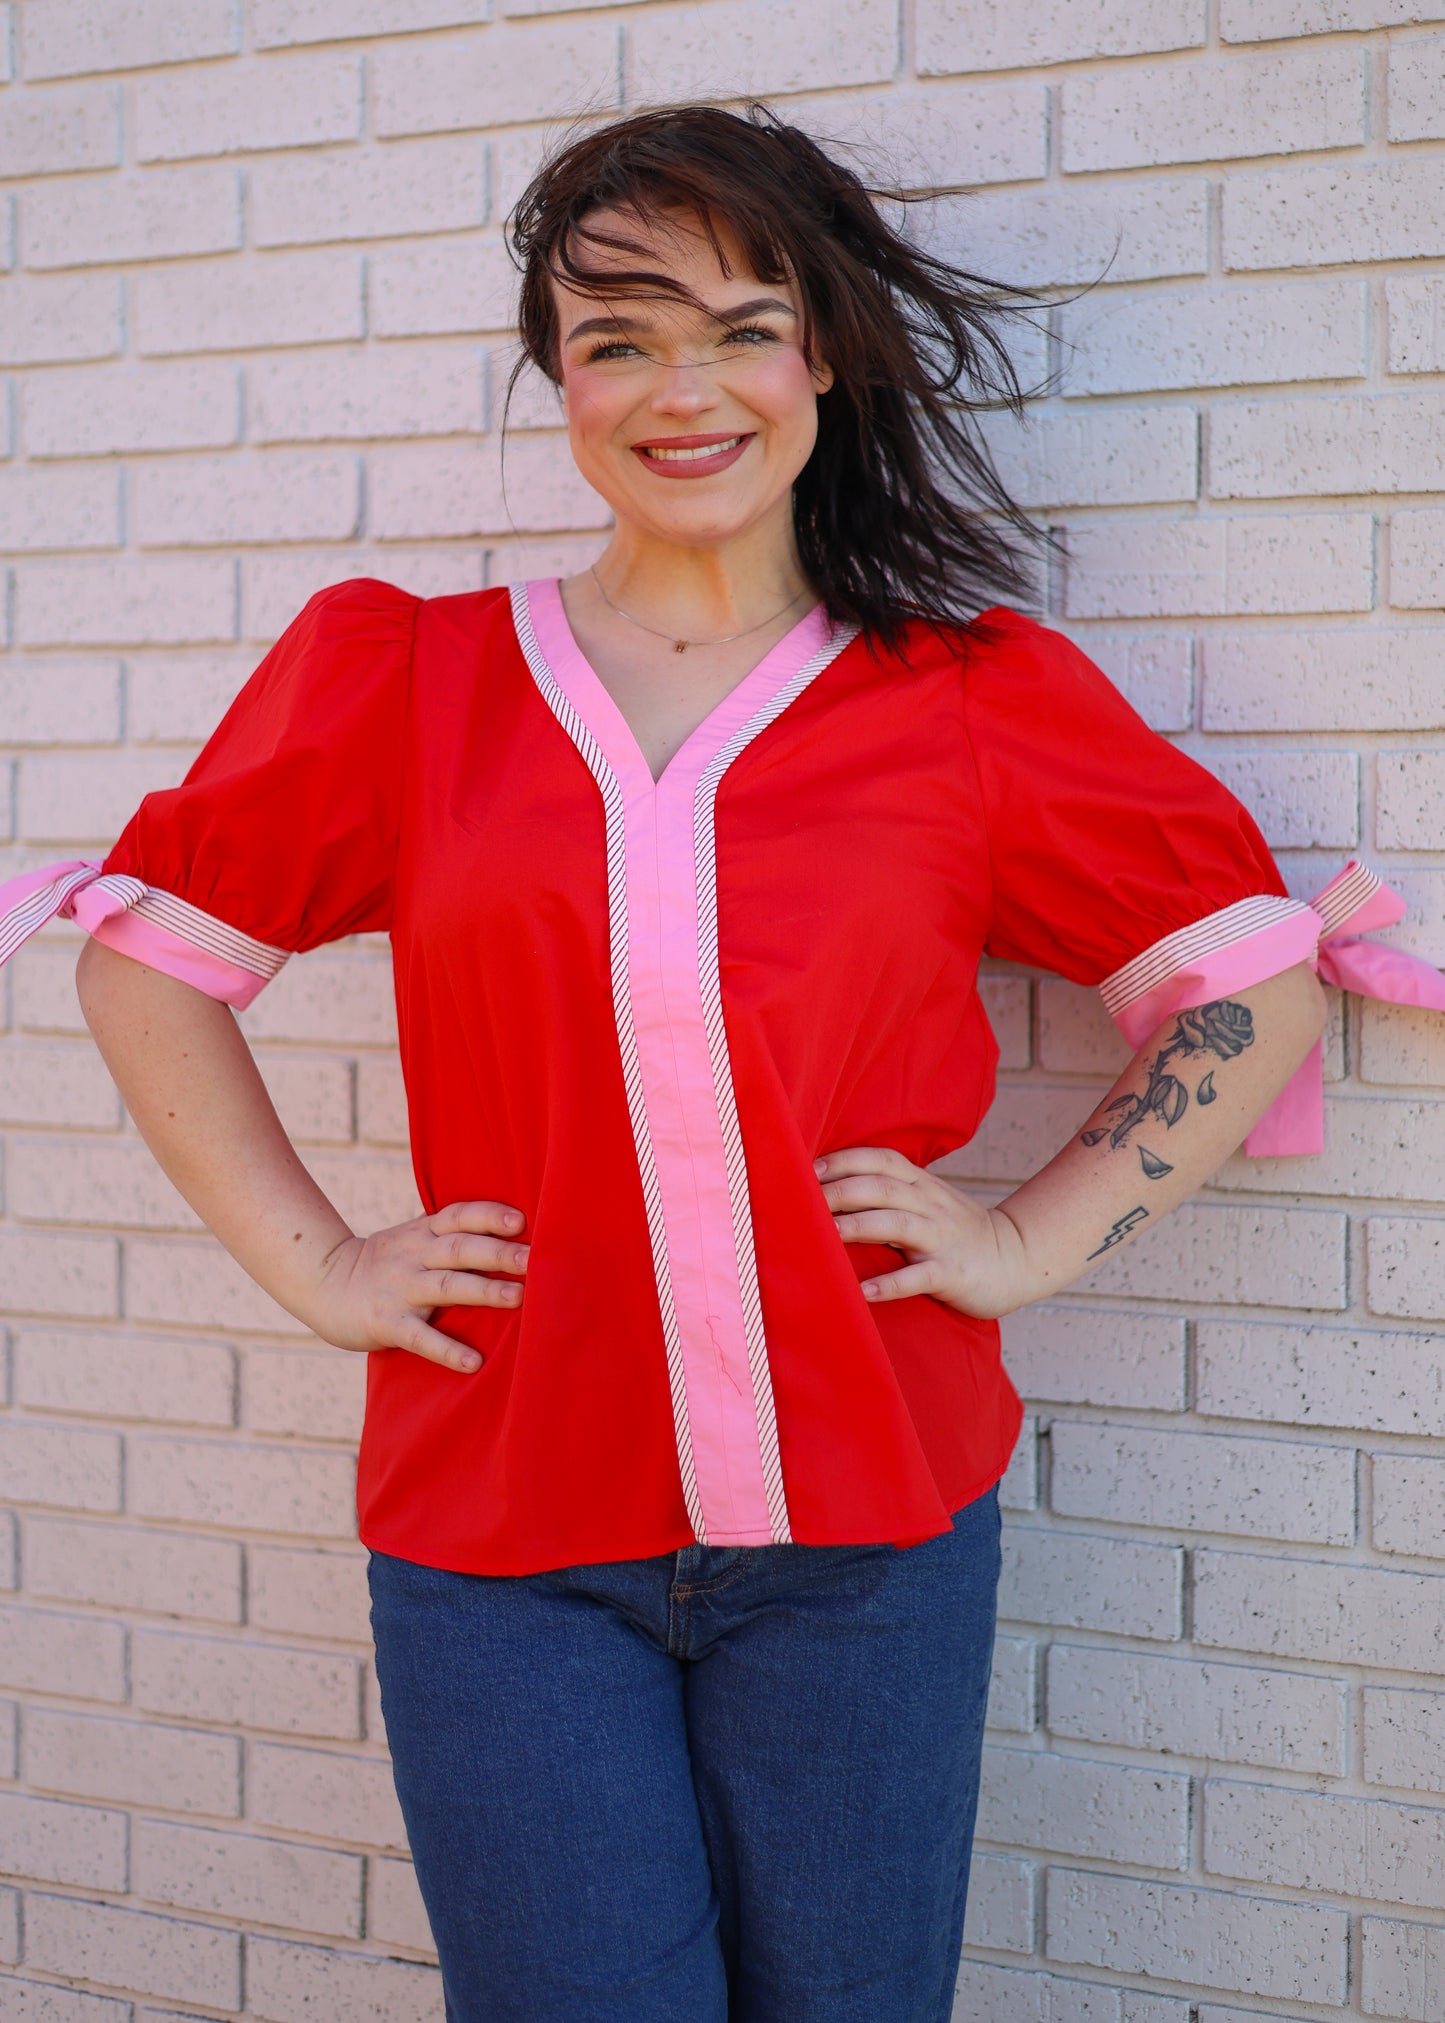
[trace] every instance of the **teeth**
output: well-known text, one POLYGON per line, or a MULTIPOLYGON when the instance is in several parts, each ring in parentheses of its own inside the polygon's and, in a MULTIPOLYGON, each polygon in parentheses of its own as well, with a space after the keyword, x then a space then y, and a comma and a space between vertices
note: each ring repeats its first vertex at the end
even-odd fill
POLYGON ((716 443, 697 448, 681 448, 673 449, 651 446, 644 452, 651 458, 664 461, 696 460, 714 457, 730 450, 740 444, 743 439, 740 435, 716 443))

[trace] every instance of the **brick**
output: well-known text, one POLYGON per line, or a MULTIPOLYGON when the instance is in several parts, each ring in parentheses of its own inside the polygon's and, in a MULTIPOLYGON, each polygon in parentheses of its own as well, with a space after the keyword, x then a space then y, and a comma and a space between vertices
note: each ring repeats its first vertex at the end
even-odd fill
POLYGON ((200 1239, 131 1238, 127 1240, 125 1262, 125 1306, 127 1319, 193 1328, 220 1328, 296 1335, 308 1331, 258 1287, 216 1243, 200 1239))
POLYGON ((160 1436, 134 1436, 128 1444, 127 1498, 130 1511, 141 1516, 243 1529, 343 1537, 354 1533, 354 1461, 348 1454, 235 1441, 192 1440, 160 1436))
POLYGON ((1010 1511, 1030 1511, 1038 1508, 1040 1471, 1038 1450, 1039 1428, 1037 1419, 1031 1415, 1026 1415, 1008 1465, 997 1486, 1001 1508, 1010 1511))
POLYGON ((1189 1778, 1143 1768, 1091 1761, 1039 1751, 990 1747, 985 1752, 977 1832, 987 1841, 1109 1861, 1123 1861, 1156 1868, 1183 1869, 1188 1859, 1189 1778))
POLYGON ((1393 1688, 1366 1688, 1363 1694, 1363 1777, 1366 1782, 1432 1792, 1445 1791, 1445 1694, 1393 1688))
POLYGON ((616 22, 568 20, 557 25, 502 29, 453 38, 400 43, 378 51, 371 60, 375 131, 386 137, 494 127, 521 122, 570 118, 583 103, 595 112, 618 106, 619 42, 616 22))
POLYGON ((1349 1544, 1355 1535, 1354 1457, 1351 1450, 1316 1444, 1171 1432, 1131 1426, 1110 1426, 1055 1420, 1052 1427, 1051 1502, 1057 1514, 1132 1526, 1166 1527, 1321 1543, 1349 1544))
POLYGON ((0 281, 0 365, 22 365, 113 357, 122 349, 121 282, 114 276, 65 274, 52 276, 20 276, 0 281))
POLYGON ((1432 257, 1445 251, 1445 167, 1436 157, 1420 156, 1391 161, 1354 161, 1232 177, 1224 185, 1222 216, 1224 266, 1228 270, 1296 267, 1432 257))
POLYGON ((102 744, 118 742, 121 732, 119 664, 113 661, 68 661, 55 658, 29 659, 7 656, 0 664, 0 742, 5 745, 102 744))
POLYGON ((26 1963, 29 1968, 124 1987, 135 1992, 201 2002, 229 2011, 241 2007, 241 1934, 213 1926, 135 1911, 113 1905, 31 1892, 26 1909, 26 1963))
POLYGON ((1368 1308, 1371 1313, 1395 1313, 1408 1321, 1445 1321, 1445 1223, 1418 1216, 1371 1216, 1364 1228, 1368 1266, 1368 1308))
POLYGON ((115 1702, 125 1699, 125 1633, 121 1625, 89 1616, 71 1616, 17 1605, 0 1609, 0 1685, 20 1690, 115 1702))
POLYGON ((371 327, 376 336, 386 338, 502 331, 514 327, 519 278, 499 234, 461 241, 379 249, 369 257, 371 327))
POLYGON ((1297 2001, 1342 2004, 1346 1998, 1348 1918, 1344 1910, 1097 1874, 1056 1870, 1050 1874, 1046 1913, 1047 1951, 1052 1959, 1182 1984, 1195 1992, 1216 1988, 1297 2001))
POLYGON ((0 1963, 13 1964, 20 1959, 20 1893, 16 1890, 7 1888, 0 1891, 0 1963))
POLYGON ((1131 393, 1155 390, 1361 377, 1366 369, 1366 284, 1353 279, 1162 290, 1137 295, 1115 294, 1064 306, 1061 314, 1065 390, 1072 395, 1131 393))
POLYGON ((353 1075, 350 1061, 274 1053, 267 1049, 258 1062, 266 1088, 286 1130, 295 1143, 345 1144, 353 1140, 353 1075))
POLYGON ((1445 18, 1445 11, 1436 0, 1221 0, 1220 32, 1224 40, 1237 42, 1391 27, 1445 18))
POLYGON ((360 1936, 361 1859, 357 1856, 246 1834, 138 1818, 134 1823, 132 1849, 135 1893, 155 1902, 331 1936, 360 1936))
POLYGON ((1445 1557, 1445 1530, 1439 1498, 1445 1486, 1445 1463, 1418 1456, 1378 1453, 1372 1457, 1372 1542, 1378 1551, 1436 1558, 1445 1557))
POLYGON ((1422 39, 1392 41, 1388 46, 1388 134, 1391 141, 1410 141, 1445 137, 1445 39, 1438 36, 1422 39))
POLYGON ((0 1232, 0 1304, 11 1313, 92 1319, 113 1317, 118 1310, 117 1247, 113 1238, 84 1235, 62 1236, 19 1230, 0 1232))
POLYGON ((263 1826, 278 1827, 301 1836, 349 1841, 371 1848, 406 1850, 407 1838, 388 1760, 259 1743, 251 1744, 247 1761, 246 1800, 247 1818, 263 1826))
POLYGON ((923 74, 1001 69, 1103 56, 1129 56, 1201 45, 1205 41, 1206 19, 1203 0, 1164 0, 1144 12, 1124 0, 1050 0, 1048 5, 1025 11, 991 8, 982 12, 966 0, 918 0, 917 64, 923 74))
POLYGON ((15 1043, 0 1052, 0 1116, 6 1123, 114 1130, 120 1122, 119 1098, 103 1063, 93 1051, 61 1043, 15 1043))
POLYGON ((1211 636, 1205 640, 1201 721, 1206 730, 1223 732, 1445 729, 1445 670, 1441 666, 1433 630, 1352 630, 1342 631, 1266 632, 1211 636))
POLYGON ((1445 1143, 1440 1142, 1441 1106, 1438 1100, 1326 1099, 1325 1152, 1308 1159, 1269 1161, 1270 1172, 1241 1154, 1216 1176, 1215 1185, 1239 1188, 1289 1187, 1293 1183, 1322 1194, 1335 1193, 1395 1198, 1445 1195, 1445 1143))
POLYGON ((351 2023, 436 2023, 441 1992, 439 1975, 434 1968, 254 1937, 247 1947, 247 2004, 249 2013, 265 2023, 310 2023, 327 2011, 351 2023))
POLYGON ((19 1726, 18 1721, 19 1709, 16 1702, 0 1702, 0 1777, 11 1781, 19 1775, 19 1726))
POLYGON ((1373 1666, 1394 1670, 1439 1673, 1445 1653, 1445 1577, 1356 1566, 1200 1550, 1195 1557, 1195 1640, 1198 1644, 1329 1663, 1357 1665, 1366 1651, 1373 1666))
POLYGON ((1162 732, 1183 731, 1192 723, 1194 643, 1187 635, 1159 634, 1114 634, 1081 627, 1075 641, 1088 654, 1152 728, 1162 732))
POLYGON ((1422 1084, 1445 1089, 1445 1035, 1437 1015, 1427 1010, 1360 1000, 1360 1079, 1373 1083, 1422 1084))
POLYGON ((248 255, 244 261, 216 261, 169 271, 162 268, 137 274, 134 285, 137 351, 146 356, 339 342, 364 336, 363 264, 352 251, 248 255))
POLYGON ((1385 286, 1388 324, 1388 370, 1395 374, 1445 371, 1445 276, 1388 276, 1385 286))
POLYGON ((28 1783, 40 1789, 123 1805, 151 1805, 163 1794, 166 1809, 236 1817, 240 1811, 241 1744, 239 1738, 187 1728, 93 1716, 37 1706, 27 1709, 25 1724, 25 1772, 28 1783))
POLYGON ((133 1639, 134 1702, 141 1711, 327 1739, 360 1740, 360 1669, 355 1657, 234 1639, 206 1638, 139 1629, 133 1639))
POLYGON ((380 541, 466 536, 509 531, 568 531, 583 526, 600 528, 608 524, 610 509, 586 482, 572 461, 561 431, 519 436, 507 447, 504 488, 502 463, 495 445, 447 445, 379 450, 370 458, 372 531, 380 541))
POLYGON ((329 1154, 319 1151, 307 1153, 306 1167, 353 1228, 372 1230, 392 1226, 424 1213, 409 1158, 392 1154, 329 1154))
POLYGON ((54 930, 29 943, 11 962, 12 1017, 15 1030, 90 1038, 76 996, 75 971, 80 938, 54 930))
POLYGON ((360 466, 352 455, 276 451, 253 459, 169 459, 163 464, 141 464, 132 473, 132 512, 136 539, 143 548, 311 540, 346 540, 360 531, 360 466))
MULTIPOLYGON (((999 1068, 1006 1071, 1027 1068, 1031 1061, 1030 1012, 1030 987, 1027 977, 1009 974, 981 975, 978 980, 979 995, 999 1047, 999 1068)), ((397 1142, 406 1142, 404 1106, 398 1120, 403 1126, 402 1136, 397 1142)))
POLYGON ((1199 1300, 1213 1304, 1342 1309, 1346 1303, 1344 1218, 1337 1214, 1264 1207, 1236 1208, 1186 1204, 1131 1245, 1124 1257, 1097 1267, 1087 1283, 1091 1292, 1178 1301, 1199 1300))
POLYGON ((1120 407, 1044 413, 1021 425, 1009 414, 987 418, 983 432, 1006 488, 1025 507, 1139 504, 1194 500, 1198 491, 1198 419, 1194 411, 1177 405, 1132 410, 1120 407))
POLYGON ((335 240, 398 237, 466 229, 486 223, 485 154, 481 143, 469 137, 400 143, 379 152, 346 153, 312 159, 303 156, 255 164, 250 171, 252 238, 258 247, 276 247, 335 240))
POLYGON ((1214 496, 1247 498, 1428 490, 1438 477, 1438 440, 1445 422, 1445 395, 1404 394, 1363 398, 1281 399, 1223 404, 1213 410, 1207 482, 1214 496))
POLYGON ((539 575, 562 576, 578 573, 598 559, 605 544, 602 533, 598 532, 587 539, 563 540, 542 538, 502 540, 488 546, 486 560, 488 586, 494 586, 532 579, 539 575))
POLYGON ((116 166, 120 160, 119 102, 115 87, 109 84, 18 96, 0 105, 0 178, 23 178, 116 166))
POLYGON ((1381 848, 1430 850, 1439 844, 1441 796, 1445 793, 1445 752, 1383 752, 1376 759, 1377 803, 1375 838, 1381 848))
POLYGON ((830 10, 828 36, 819 36, 816 11, 803 0, 712 0, 701 12, 692 4, 648 10, 630 27, 625 68, 627 102, 663 103, 724 97, 732 98, 891 82, 899 62, 897 13, 890 0, 835 0, 830 10), (718 51, 727 50, 726 71, 719 71, 718 51))
POLYGON ((119 474, 103 467, 67 469, 23 467, 0 473, 0 551, 16 553, 40 550, 117 547, 121 539, 119 474))
POLYGON ((1001 1636, 995 1638, 986 1724, 991 1728, 1011 1733, 1032 1734, 1037 1724, 1037 1697, 1038 1647, 1031 1639, 1001 1636))
POLYGON ((1072 984, 1058 978, 1042 977, 1038 986, 1039 1064, 1051 1072, 1099 1075, 1113 1080, 1122 1073, 1131 1058, 1131 1049, 1105 1010, 1095 989, 1072 984))
POLYGON ((1164 1411, 1180 1411, 1185 1405, 1185 1323, 1173 1317, 1032 1304, 1006 1317, 1003 1326, 1004 1357, 1011 1377, 1022 1393, 1030 1399, 1164 1411))
POLYGON ((1445 603, 1445 565, 1439 544, 1445 529, 1445 511, 1436 507, 1394 512, 1389 523, 1391 545, 1389 603, 1405 608, 1437 609, 1445 603))
POLYGON ((1445 1932, 1439 1925, 1429 1926, 1397 1920, 1365 1916, 1361 1924, 1362 2006, 1365 2015, 1410 2019, 1410 2023, 1445 2023, 1445 1932))
POLYGON ((1106 189, 1075 185, 1050 193, 987 191, 967 199, 943 198, 931 208, 930 231, 937 234, 937 251, 979 273, 1007 275, 1016 286, 1091 284, 1106 276, 1111 283, 1205 273, 1208 266, 1208 183, 1202 177, 1162 181, 1111 183, 1106 189))
POLYGON ((20 646, 111 646, 208 643, 233 640, 237 627, 235 564, 223 557, 162 558, 128 555, 119 561, 82 563, 35 562, 15 572, 16 639, 20 646))
POLYGON ((130 744, 199 744, 208 738, 256 665, 258 655, 246 650, 237 653, 214 649, 203 653, 171 652, 150 660, 143 655, 126 657, 126 718, 130 744))
POLYGON ((240 439, 240 383, 233 367, 201 361, 179 366, 134 368, 85 368, 33 377, 24 389, 24 432, 27 454, 33 458, 112 455, 119 452, 192 449, 229 446, 240 439))
POLYGON ((1034 1950, 1036 1872, 1030 1863, 979 1853, 973 1856, 970 1871, 963 1943, 988 1949, 1030 1953, 1034 1950))
POLYGON ((25 1328, 15 1344, 15 1389, 17 1402, 44 1411, 97 1417, 228 1426, 234 1422, 234 1353, 217 1344, 167 1338, 25 1328))
POLYGON ((1330 1327, 1275 1327, 1202 1320, 1196 1335, 1196 1406, 1203 1415, 1445 1438, 1445 1376, 1435 1335, 1330 1327))
POLYGON ((34 1881, 73 1884, 80 1887, 126 1890, 126 1816, 121 1812, 66 1803, 15 1793, 0 1793, 0 1844, 5 1848, 8 1871, 34 1881))
POLYGON ((1047 174, 1047 92, 1041 84, 1022 80, 982 86, 954 82, 929 88, 903 87, 850 102, 846 115, 823 135, 814 115, 808 127, 836 153, 854 158, 864 171, 874 171, 883 162, 892 183, 914 190, 968 190, 985 183, 1039 180, 1047 174))
POLYGON ((1055 1643, 1048 1653, 1047 1724, 1051 1736, 1081 1742, 1338 1777, 1345 1773, 1346 1690, 1338 1681, 1282 1671, 1055 1643))
MULTIPOLYGON (((484 556, 462 549, 374 551, 348 548, 341 551, 281 551, 243 556, 241 568, 244 637, 259 644, 272 642, 318 589, 364 575, 379 577, 422 597, 461 594, 484 586, 484 556)), ((274 1002, 276 993, 307 972, 310 955, 304 963, 291 963, 277 984, 268 987, 264 998, 274 1002)), ((326 1039, 326 1033, 315 1033, 310 1037, 326 1039)))
POLYGON ((435 1952, 434 1943, 412 1862, 378 1856, 367 1862, 366 1927, 368 1935, 384 1945, 400 1945, 416 1951, 435 1952))
POLYGON ((29 1982, 7 1977, 0 1985, 0 2023, 131 2023, 133 2013, 129 2004, 107 1998, 66 1991, 52 1983, 29 1982))
POLYGON ((409 0, 405 15, 400 17, 390 0, 252 0, 252 42, 258 49, 272 49, 300 44, 398 34, 443 27, 486 22, 491 16, 491 0, 409 0))
POLYGON ((350 955, 323 949, 293 960, 253 1003, 240 1022, 249 1039, 253 1041, 323 1042, 331 1045, 392 1046, 396 1044, 395 1005, 391 964, 370 954, 350 955))
MULTIPOLYGON (((146 1529, 91 1525, 72 1521, 32 1518, 26 1525, 26 1587, 29 1592, 59 1600, 91 1602, 114 1608, 223 1622, 240 1622, 242 1610, 241 1553, 235 1542, 146 1529)), ((55 1497, 31 1499, 55 1502, 55 1497)))
POLYGON ((1359 842, 1359 763, 1355 754, 1345 752, 1272 750, 1258 753, 1204 754, 1205 763, 1254 816, 1273 849, 1350 847, 1359 842))
POLYGON ((355 1553, 253 1543, 247 1547, 247 1611, 250 1624, 266 1631, 368 1643, 371 1636, 365 1559, 355 1553))
POLYGON ((960 1965, 953 2016, 956 2023, 974 2023, 974 2019, 988 2019, 988 2023, 1193 2023, 1193 2013, 1186 2003, 1136 1990, 1112 1989, 1097 1981, 1082 1982, 1041 1972, 1022 1971, 964 1958, 960 1965))
POLYGON ((116 1512, 121 1508, 121 1444, 118 1434, 69 1426, 51 1426, 27 1420, 0 1421, 0 1473, 7 1497, 18 1502, 89 1511, 116 1512))
POLYGON ((1372 521, 1367 513, 1322 513, 1181 520, 1099 522, 1070 528, 1064 612, 1074 618, 1243 615, 1301 611, 1364 611, 1373 603, 1372 521))
POLYGON ((1000 1613, 1008 1620, 1087 1629, 1151 1639, 1173 1640, 1181 1634, 1182 1553, 1175 1547, 1064 1532, 1055 1529, 1013 1527, 1004 1534, 1000 1613))
POLYGON ((48 0, 48 5, 23 16, 22 70, 30 80, 180 63, 230 54, 238 48, 237 23, 231 0, 115 0, 99 11, 86 0, 48 0))
POLYGON ((249 375, 250 432, 256 442, 285 442, 481 433, 485 427, 484 363, 475 350, 433 346, 408 346, 385 351, 270 358, 253 363, 249 375))
MULTIPOLYGON (((99 842, 113 837, 126 822, 142 797, 150 792, 176 785, 185 769, 187 755, 165 752, 44 755, 24 756, 18 769, 18 822, 21 835, 31 842, 99 842)), ((53 1047, 51 1053, 58 1056, 65 1050, 53 1047)))
POLYGON ((1207 1782, 1204 1791, 1204 1861, 1215 1874, 1311 1890, 1442 1909, 1445 1892, 1445 1810, 1393 1804, 1382 1799, 1362 1800, 1220 1780, 1207 1782))
POLYGON ((1061 87, 1062 167, 1068 173, 1279 154, 1358 145, 1365 140, 1364 72, 1359 50, 1348 45, 1288 51, 1250 59, 1103 68, 1068 79, 1061 87))
POLYGON ((39 184, 27 191, 21 218, 21 247, 25 266, 42 270, 129 261, 151 261, 227 251, 241 246, 240 191, 235 171, 224 166, 149 170, 142 178, 99 178, 39 184))
POLYGON ((366 1383, 367 1357, 328 1346, 318 1351, 248 1348, 243 1358, 241 1388, 241 1424, 253 1431, 306 1435, 312 1438, 356 1441, 360 1434, 366 1383))
POLYGON ((136 159, 151 162, 320 145, 359 139, 362 125, 362 90, 359 58, 331 55, 273 60, 259 66, 198 71, 183 77, 139 80, 133 97, 136 159))

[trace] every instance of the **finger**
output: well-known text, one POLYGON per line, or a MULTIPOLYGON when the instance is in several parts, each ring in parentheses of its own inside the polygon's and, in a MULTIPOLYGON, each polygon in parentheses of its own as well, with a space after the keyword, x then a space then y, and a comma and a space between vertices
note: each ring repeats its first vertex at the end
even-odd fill
POLYGON ((829 1207, 835 1212, 890 1206, 901 1207, 917 1203, 917 1190, 893 1177, 874 1173, 865 1173, 825 1182, 822 1190, 829 1207))
POLYGON ((512 1280, 488 1277, 472 1271, 427 1271, 418 1280, 417 1304, 429 1308, 460 1306, 515 1308, 522 1302, 523 1286, 512 1280))
POLYGON ((824 1155, 814 1161, 814 1172, 831 1180, 851 1175, 867 1173, 885 1175, 904 1182, 915 1181, 922 1176, 924 1170, 891 1148, 873 1147, 847 1147, 824 1155))
POLYGON ((908 1264, 893 1272, 876 1276, 862 1282, 859 1288, 871 1305, 899 1299, 931 1293, 939 1282, 937 1267, 931 1259, 908 1264))
POLYGON ((835 1216, 835 1225, 844 1242, 876 1242, 920 1250, 929 1248, 938 1238, 938 1231, 927 1218, 894 1209, 878 1209, 835 1216))
POLYGON ((396 1332, 395 1346, 459 1372, 469 1374, 480 1368, 483 1359, 477 1351, 432 1327, 417 1314, 410 1314, 396 1332))
POLYGON ((457 1270, 520 1273, 526 1270, 529 1259, 529 1246, 496 1237, 458 1232, 429 1241, 421 1261, 423 1268, 430 1270, 457 1270))
POLYGON ((483 1200, 449 1202, 427 1219, 433 1235, 446 1235, 461 1232, 515 1236, 525 1225, 525 1216, 513 1206, 500 1202, 483 1200))

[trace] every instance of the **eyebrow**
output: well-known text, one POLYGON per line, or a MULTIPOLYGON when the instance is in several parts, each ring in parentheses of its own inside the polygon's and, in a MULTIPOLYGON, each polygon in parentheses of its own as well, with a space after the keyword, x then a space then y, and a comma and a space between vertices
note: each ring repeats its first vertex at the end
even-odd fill
MULTIPOLYGON (((761 296, 733 306, 724 311, 708 312, 714 322, 721 325, 733 324, 748 317, 771 311, 794 317, 797 313, 788 302, 770 296, 761 296)), ((568 334, 566 342, 601 332, 627 332, 649 327, 646 323, 624 315, 610 314, 586 319, 577 325, 568 334)))

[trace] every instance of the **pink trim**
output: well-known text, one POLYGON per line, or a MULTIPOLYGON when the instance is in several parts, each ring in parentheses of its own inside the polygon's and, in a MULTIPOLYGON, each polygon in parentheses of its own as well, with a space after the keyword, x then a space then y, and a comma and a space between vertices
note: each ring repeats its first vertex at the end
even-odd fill
POLYGON ((695 1486, 694 1530, 706 1543, 736 1545, 787 1541, 790 1537, 753 1255, 745 1168, 727 1057, 716 972, 713 799, 725 768, 846 644, 851 631, 832 632, 820 607, 809 613, 697 727, 655 783, 625 719, 575 643, 555 580, 541 580, 512 591, 524 651, 530 635, 569 707, 563 725, 573 716, 587 731, 616 790, 625 896, 612 916, 625 922, 627 960, 618 1020, 626 1070, 629 1031, 640 1083, 639 1158, 654 1171, 663 1240, 655 1249, 664 1314, 674 1314, 682 1399, 674 1392, 681 1458, 690 1458, 695 1486))
POLYGON ((1130 1046, 1138 1047, 1172 1012, 1244 989, 1314 956, 1321 923, 1310 908, 1286 902, 1292 909, 1253 931, 1200 950, 1164 975, 1147 990, 1111 1012, 1130 1046))
POLYGON ((97 921, 89 930, 95 940, 156 970, 196 987, 207 995, 241 1010, 251 1003, 271 978, 243 968, 132 911, 123 911, 97 921))

